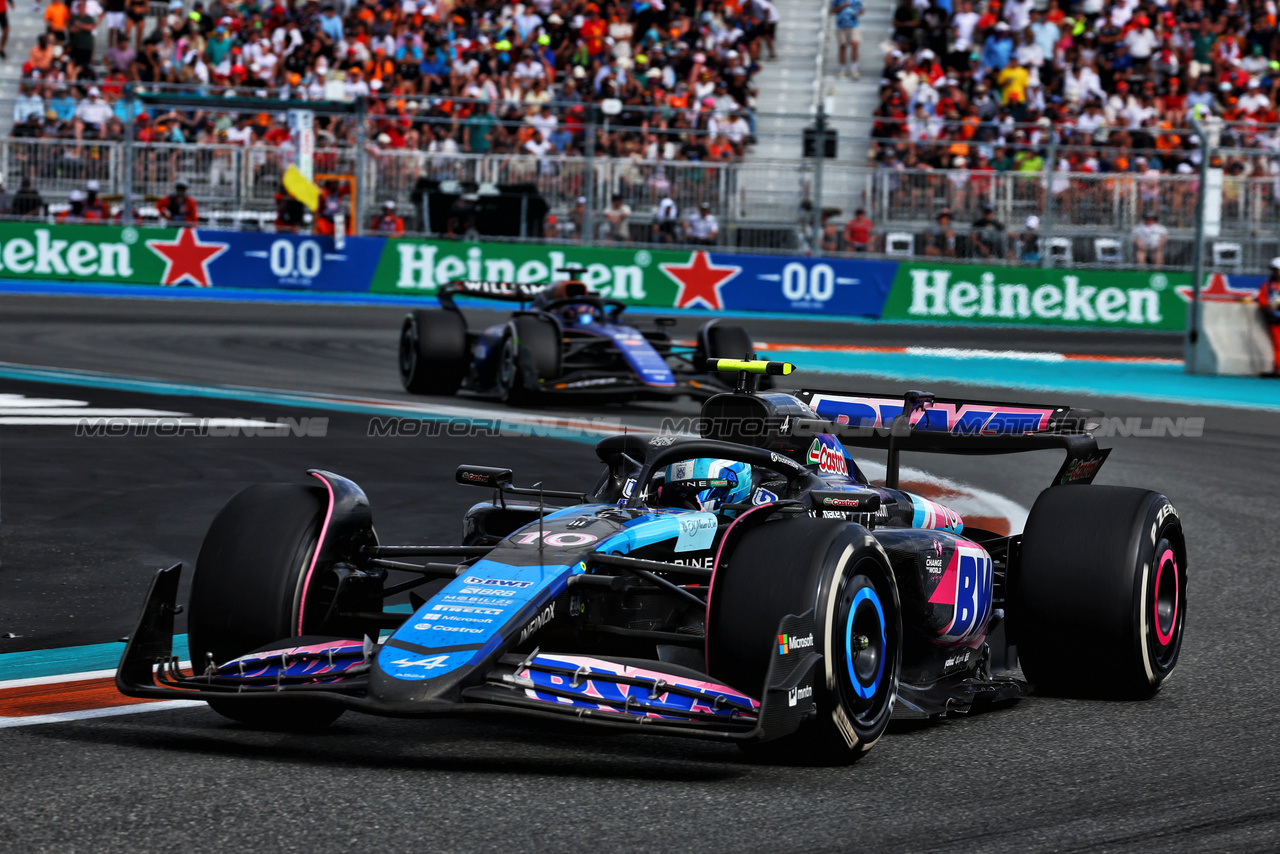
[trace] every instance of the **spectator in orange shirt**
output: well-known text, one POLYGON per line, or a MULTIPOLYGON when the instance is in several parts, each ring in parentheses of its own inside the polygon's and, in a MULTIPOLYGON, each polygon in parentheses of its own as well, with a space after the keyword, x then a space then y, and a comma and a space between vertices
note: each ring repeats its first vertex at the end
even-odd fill
POLYGON ((71 12, 65 0, 53 0, 43 17, 47 25, 47 33, 62 43, 66 43, 68 27, 71 17, 71 12))
POLYGON ((54 59, 54 49, 49 42, 49 36, 45 34, 40 34, 35 45, 31 49, 28 56, 27 63, 33 70, 37 70, 44 74, 48 72, 54 59))

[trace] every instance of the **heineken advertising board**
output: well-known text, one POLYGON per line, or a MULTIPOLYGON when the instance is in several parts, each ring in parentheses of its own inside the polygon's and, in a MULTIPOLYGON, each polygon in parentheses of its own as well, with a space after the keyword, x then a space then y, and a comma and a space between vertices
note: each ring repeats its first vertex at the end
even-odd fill
POLYGON ((601 295, 634 305, 661 308, 819 314, 967 324, 1060 325, 1095 328, 1183 330, 1190 274, 929 264, 910 262, 737 254, 697 249, 669 250, 654 246, 585 247, 373 237, 348 238, 339 250, 328 237, 188 228, 157 228, 0 222, 0 278, 181 287, 206 287, 379 294, 420 297, 433 302, 440 285, 457 278, 538 283, 567 277, 565 269, 580 268, 585 281, 601 295))
POLYGON ((1185 329, 1186 301, 1178 289, 1190 286, 1191 274, 1031 267, 993 267, 900 263, 882 314, 884 319, 977 324, 1015 324, 1174 330, 1185 329))

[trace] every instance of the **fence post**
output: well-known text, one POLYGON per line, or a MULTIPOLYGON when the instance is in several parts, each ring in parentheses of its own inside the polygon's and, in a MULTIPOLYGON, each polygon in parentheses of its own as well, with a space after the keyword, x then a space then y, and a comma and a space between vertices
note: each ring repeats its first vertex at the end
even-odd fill
POLYGON ((356 100, 355 125, 356 156, 355 181, 352 189, 355 222, 350 225, 353 236, 361 235, 364 207, 366 203, 367 159, 367 106, 366 99, 362 97, 356 100))
POLYGON ((1187 339, 1188 349, 1185 365, 1186 372, 1194 372, 1195 367, 1193 355, 1193 349, 1197 343, 1200 324, 1201 306, 1200 295, 1203 264, 1204 221, 1206 197, 1206 187, 1210 160, 1209 137, 1196 116, 1192 115, 1190 120, 1194 133, 1198 136, 1201 158, 1200 163, 1195 212, 1195 232, 1193 250, 1192 293, 1192 306, 1189 314, 1187 339))
POLYGON ((816 103, 816 126, 815 165, 813 189, 812 234, 811 253, 821 254, 822 238, 822 208, 823 162, 825 154, 825 141, 826 117, 824 99, 819 96, 816 103))
POLYGON ((585 149, 586 169, 584 195, 587 200, 583 216, 583 222, 581 240, 585 243, 594 239, 594 221, 593 210, 595 202, 595 139, 596 135, 594 106, 589 106, 587 112, 585 149))
POLYGON ((1055 207, 1054 187, 1057 155, 1057 144, 1056 139, 1052 138, 1048 147, 1048 153, 1046 175, 1047 179, 1045 197, 1045 205, 1041 224, 1040 253, 1039 266, 1044 267, 1051 266, 1051 246, 1050 242, 1053 238, 1054 215, 1055 207))
POLYGON ((123 183, 122 188, 123 206, 121 220, 126 226, 134 223, 134 203, 133 194, 135 121, 134 110, 134 90, 132 84, 126 84, 124 88, 125 114, 123 148, 123 183))

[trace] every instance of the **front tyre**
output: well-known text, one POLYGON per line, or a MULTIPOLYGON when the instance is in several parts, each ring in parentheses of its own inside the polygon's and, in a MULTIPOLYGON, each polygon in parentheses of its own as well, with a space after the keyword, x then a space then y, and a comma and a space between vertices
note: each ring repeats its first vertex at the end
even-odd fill
POLYGON ((802 517, 768 522, 743 534, 726 563, 715 570, 707 628, 708 673, 753 696, 763 696, 768 665, 780 646, 775 631, 783 616, 815 610, 816 648, 823 656, 822 673, 814 687, 818 716, 802 724, 798 731, 775 741, 742 746, 760 760, 816 765, 847 764, 857 760, 876 743, 888 725, 896 697, 901 658, 901 613, 896 585, 884 551, 866 529, 843 520, 802 517))
MULTIPOLYGON (((324 488, 287 484, 260 484, 246 488, 232 498, 215 517, 200 549, 193 578, 188 613, 188 635, 192 664, 197 676, 205 671, 210 659, 218 665, 285 639, 324 634, 330 591, 318 573, 311 575, 327 509, 327 497, 324 488)), ((269 728, 309 729, 329 724, 343 712, 342 707, 324 702, 284 699, 248 703, 208 699, 211 708, 230 719, 269 728)))
POLYGON ((467 330, 461 313, 439 309, 418 309, 409 313, 403 322, 399 344, 398 363, 403 386, 407 391, 416 394, 454 395, 460 387, 468 367, 467 330))
POLYGON ((540 382, 559 376, 561 372, 562 344, 559 328, 553 321, 532 315, 519 315, 510 323, 502 342, 497 377, 498 394, 503 401, 515 405, 529 403, 536 399, 540 382))
POLYGON ((1074 697, 1149 698, 1159 690, 1177 664, 1187 614, 1187 564, 1185 542, 1178 512, 1164 495, 1142 489, 1087 485, 1065 485, 1045 489, 1033 506, 1023 535, 1019 565, 1013 579, 1010 627, 1024 674, 1041 692, 1074 697))

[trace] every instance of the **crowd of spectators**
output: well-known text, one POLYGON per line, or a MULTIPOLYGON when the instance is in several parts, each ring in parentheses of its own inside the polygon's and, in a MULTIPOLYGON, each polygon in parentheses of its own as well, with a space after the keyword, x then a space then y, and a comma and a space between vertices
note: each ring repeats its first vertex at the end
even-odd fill
MULTIPOLYGON (((893 44, 883 70, 871 156, 876 165, 889 168, 962 170, 963 174, 996 171, 1043 171, 1050 142, 1058 147, 1057 171, 1074 173, 1138 172, 1151 176, 1194 173, 1200 161, 1199 141, 1190 131, 1192 117, 1222 123, 1221 146, 1280 152, 1280 41, 1275 0, 905 0, 899 0, 893 19, 893 44)), ((1273 175, 1276 161, 1265 157, 1227 157, 1220 163, 1230 175, 1273 175)))
MULTIPOLYGON (((25 59, 23 84, 14 109, 15 136, 33 138, 122 139, 127 118, 123 89, 129 82, 150 90, 182 85, 198 92, 286 99, 369 98, 369 141, 383 149, 486 153, 521 152, 543 157, 584 153, 588 125, 597 122, 596 154, 673 160, 730 160, 741 156, 753 137, 753 77, 760 67, 762 44, 770 53, 777 12, 771 0, 532 0, 528 3, 423 0, 170 0, 168 15, 149 18, 145 0, 59 0, 51 0, 45 14, 47 29, 25 59), (105 32, 108 49, 95 56, 97 33, 105 32)), ((134 107, 139 141, 280 145, 289 139, 281 115, 134 107)), ((317 117, 319 146, 354 145, 356 130, 349 119, 317 117)))

